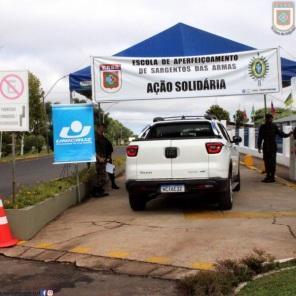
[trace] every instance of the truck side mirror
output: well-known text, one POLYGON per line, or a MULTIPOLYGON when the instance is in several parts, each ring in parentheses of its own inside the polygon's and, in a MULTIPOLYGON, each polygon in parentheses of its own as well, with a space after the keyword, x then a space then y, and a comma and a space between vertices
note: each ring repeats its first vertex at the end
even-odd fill
POLYGON ((232 143, 238 144, 242 142, 242 138, 239 136, 233 136, 232 143))

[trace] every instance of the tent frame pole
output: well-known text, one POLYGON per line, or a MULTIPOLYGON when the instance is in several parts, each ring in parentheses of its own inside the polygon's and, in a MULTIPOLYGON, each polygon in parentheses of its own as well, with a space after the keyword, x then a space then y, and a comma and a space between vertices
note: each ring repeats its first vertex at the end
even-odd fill
POLYGON ((267 103, 266 94, 264 94, 264 114, 266 118, 267 110, 267 103))

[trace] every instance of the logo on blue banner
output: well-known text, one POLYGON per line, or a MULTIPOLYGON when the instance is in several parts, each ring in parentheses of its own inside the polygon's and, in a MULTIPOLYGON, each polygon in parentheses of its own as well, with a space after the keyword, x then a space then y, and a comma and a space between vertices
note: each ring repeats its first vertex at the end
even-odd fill
POLYGON ((94 132, 94 128, 93 105, 79 104, 72 105, 54 105, 52 115, 53 113, 54 143, 54 157, 55 163, 66 163, 89 162, 95 162, 96 160, 94 132))

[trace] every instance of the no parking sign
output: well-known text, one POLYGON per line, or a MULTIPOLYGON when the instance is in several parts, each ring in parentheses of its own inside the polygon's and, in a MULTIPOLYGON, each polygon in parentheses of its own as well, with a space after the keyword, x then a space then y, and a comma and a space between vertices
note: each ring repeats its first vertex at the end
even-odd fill
POLYGON ((19 131, 29 131, 29 105, 28 82, 28 71, 1 71, 0 74, 0 131, 10 131, 14 132, 19 131))

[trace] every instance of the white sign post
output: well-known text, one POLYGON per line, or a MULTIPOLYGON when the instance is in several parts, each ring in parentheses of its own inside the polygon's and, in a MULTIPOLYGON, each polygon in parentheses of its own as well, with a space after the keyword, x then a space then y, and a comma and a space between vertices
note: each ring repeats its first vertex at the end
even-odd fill
POLYGON ((0 132, 13 132, 12 135, 12 202, 15 203, 16 194, 15 159, 15 154, 16 136, 14 132, 20 132, 29 131, 29 101, 28 78, 28 71, 0 71, 0 132))
POLYGON ((197 56, 171 57, 152 57, 148 58, 134 57, 92 57, 92 78, 93 94, 94 100, 98 102, 111 101, 181 98, 189 98, 222 96, 245 95, 275 93, 281 91, 281 74, 278 49, 255 50, 242 52, 197 56))
POLYGON ((0 131, 22 132, 29 131, 29 106, 28 83, 28 71, 0 71, 0 131))

